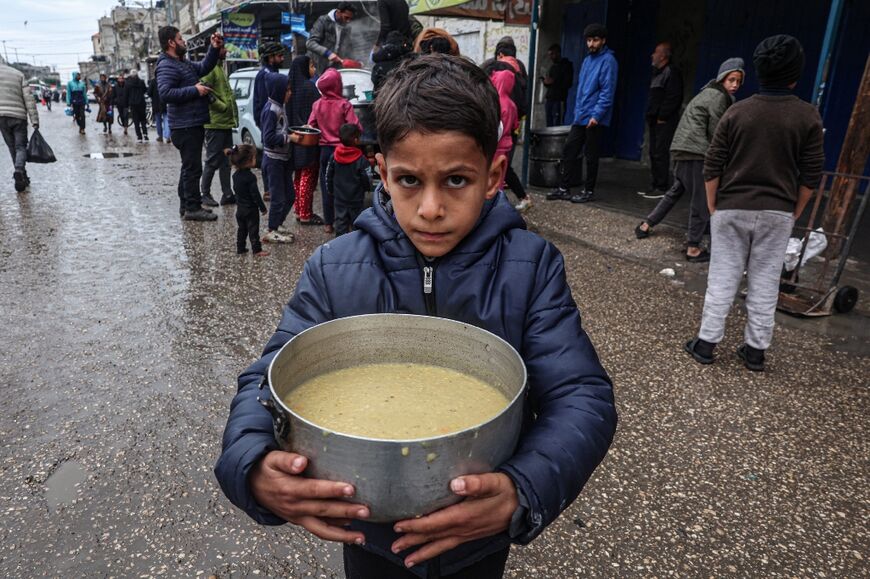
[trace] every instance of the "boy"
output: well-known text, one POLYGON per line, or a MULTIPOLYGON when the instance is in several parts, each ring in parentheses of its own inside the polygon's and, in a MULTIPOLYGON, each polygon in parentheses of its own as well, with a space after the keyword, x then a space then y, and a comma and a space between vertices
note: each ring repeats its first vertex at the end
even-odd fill
POLYGON ((748 285, 746 304, 748 319, 745 331, 745 342, 736 352, 749 370, 763 371, 766 351, 772 338, 781 271, 787 245, 796 218, 800 216, 820 180, 824 161, 822 123, 817 110, 791 93, 803 70, 804 54, 800 43, 792 36, 778 35, 763 40, 755 50, 753 58, 760 85, 759 94, 731 106, 721 118, 705 158, 704 175, 711 229, 711 257, 701 328, 697 337, 686 343, 685 348, 699 364, 713 363, 713 351, 724 335, 725 321, 745 271, 748 285))
POLYGON ((335 237, 351 232, 353 223, 363 210, 365 195, 371 186, 368 174, 369 162, 358 147, 361 131, 358 125, 347 123, 341 126, 339 132, 341 144, 337 147, 327 166, 326 176, 327 190, 334 197, 335 215, 335 237))
POLYGON ((610 446, 617 423, 611 384, 584 330, 566 281, 562 257, 550 243, 525 230, 525 223, 498 189, 503 160, 494 158, 499 122, 498 95, 486 75, 472 63, 460 58, 434 54, 402 63, 386 81, 376 103, 377 126, 382 153, 376 158, 384 183, 375 193, 375 204, 357 219, 357 230, 320 247, 309 260, 281 322, 260 360, 242 374, 223 439, 223 451, 214 472, 229 499, 261 524, 297 523, 322 539, 344 542, 345 571, 348 578, 426 577, 430 564, 445 577, 501 578, 511 542, 525 544, 532 540, 572 502, 610 446), (269 413, 257 402, 258 384, 281 345, 308 327, 336 318, 376 312, 399 312, 441 316, 477 325, 504 338, 523 355, 528 372, 529 391, 523 432, 514 455, 492 473, 459 477, 449 482, 452 491, 465 498, 462 502, 423 517, 390 525, 366 523, 367 507, 334 499, 354 496, 352 484, 303 479, 307 458, 278 450, 269 413))

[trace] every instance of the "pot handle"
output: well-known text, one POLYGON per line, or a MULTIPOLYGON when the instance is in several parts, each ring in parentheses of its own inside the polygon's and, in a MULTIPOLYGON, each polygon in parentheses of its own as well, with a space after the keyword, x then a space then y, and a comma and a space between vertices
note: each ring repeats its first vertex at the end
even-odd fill
MULTIPOLYGON (((290 429, 290 425, 289 418, 281 407, 277 406, 271 396, 265 397, 258 395, 257 400, 263 407, 267 409, 272 417, 276 437, 281 441, 288 440, 290 429)), ((268 377, 264 376, 259 385, 259 390, 264 390, 268 384, 268 377)))

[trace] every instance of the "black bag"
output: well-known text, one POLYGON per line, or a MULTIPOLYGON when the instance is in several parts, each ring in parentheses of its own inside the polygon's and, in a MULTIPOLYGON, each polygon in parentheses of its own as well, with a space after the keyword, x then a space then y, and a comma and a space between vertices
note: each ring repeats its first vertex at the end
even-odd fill
POLYGON ((27 148, 27 162, 34 163, 51 163, 57 160, 52 150, 41 134, 38 129, 34 129, 29 141, 27 148))

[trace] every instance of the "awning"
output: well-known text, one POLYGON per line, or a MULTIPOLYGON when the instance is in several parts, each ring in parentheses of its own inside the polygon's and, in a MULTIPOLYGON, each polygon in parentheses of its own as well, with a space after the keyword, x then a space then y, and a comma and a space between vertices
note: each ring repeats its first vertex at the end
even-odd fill
POLYGON ((499 0, 411 0, 411 14, 437 16, 448 16, 492 20, 500 20, 512 25, 528 26, 531 22, 531 2, 518 2, 499 0))

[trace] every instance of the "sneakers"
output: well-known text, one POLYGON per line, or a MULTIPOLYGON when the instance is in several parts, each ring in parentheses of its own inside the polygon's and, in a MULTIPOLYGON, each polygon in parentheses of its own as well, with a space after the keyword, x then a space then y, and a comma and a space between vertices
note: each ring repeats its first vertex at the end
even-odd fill
POLYGON ((288 228, 283 225, 279 225, 277 228, 277 232, 283 235, 287 235, 288 236, 293 237, 294 235, 291 229, 288 228))
POLYGON ((744 343, 736 351, 737 356, 744 362, 744 366, 749 370, 759 372, 764 371, 765 353, 766 351, 754 348, 744 343))
POLYGON ((714 360, 713 355, 714 344, 704 341, 699 338, 695 338, 685 343, 684 349, 698 362, 705 365, 712 364, 714 360))
POLYGON ((524 212, 530 208, 533 204, 531 197, 527 196, 519 201, 520 202, 515 205, 515 209, 519 212, 524 212))
POLYGON ((584 203, 592 201, 595 199, 594 192, 592 191, 585 191, 572 195, 569 199, 570 202, 575 203, 584 203))
POLYGON ((277 231, 273 231, 269 230, 264 237, 263 235, 262 241, 266 243, 291 243, 295 240, 290 236, 282 234, 277 231))
POLYGON ((142 138, 140 137, 138 138, 137 139, 137 144, 142 144, 144 142, 142 138))
POLYGON ((149 141, 149 138, 147 134, 144 134, 143 137, 144 141, 149 141))
POLYGON ((634 230, 637 239, 644 239, 650 236, 651 232, 651 228, 647 225, 647 230, 642 229, 642 225, 646 222, 642 222, 636 226, 634 230))
POLYGON ((156 140, 156 142, 161 143, 163 142, 163 138, 159 136, 158 136, 156 140))
POLYGON ((201 203, 206 206, 211 207, 216 207, 220 204, 209 194, 205 194, 201 196, 201 203))
POLYGON ((203 209, 200 209, 195 211, 186 211, 183 216, 184 220, 195 221, 213 221, 217 220, 217 215, 203 209))
POLYGON ((26 189, 27 185, 27 180, 24 173, 21 171, 15 171, 13 175, 14 181, 14 185, 16 192, 22 192, 26 189))
POLYGON ((234 195, 225 195, 221 198, 220 203, 221 206, 236 204, 237 201, 234 195))
POLYGON ((557 200, 569 200, 571 197, 570 191, 566 189, 559 188, 552 191, 546 195, 546 200, 550 201, 557 200))

